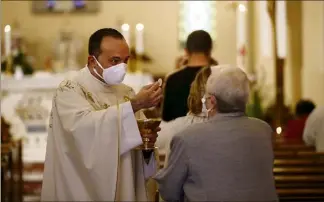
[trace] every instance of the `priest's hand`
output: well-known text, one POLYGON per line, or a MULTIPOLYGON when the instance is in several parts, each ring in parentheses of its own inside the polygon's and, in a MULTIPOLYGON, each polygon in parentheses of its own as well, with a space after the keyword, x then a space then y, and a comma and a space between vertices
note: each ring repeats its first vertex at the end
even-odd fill
POLYGON ((162 91, 161 87, 160 82, 155 82, 155 83, 148 85, 144 86, 136 96, 132 99, 131 98, 131 102, 134 112, 140 111, 139 110, 153 107, 157 106, 160 102, 162 98, 162 91))

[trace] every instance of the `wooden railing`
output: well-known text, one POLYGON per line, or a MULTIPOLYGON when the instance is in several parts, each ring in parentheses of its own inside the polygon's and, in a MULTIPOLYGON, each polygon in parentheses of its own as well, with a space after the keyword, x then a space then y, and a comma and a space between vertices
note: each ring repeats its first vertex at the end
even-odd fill
POLYGON ((274 145, 274 153, 275 157, 274 166, 274 172, 277 191, 281 201, 285 202, 286 201, 296 202, 303 201, 311 202, 312 201, 324 201, 324 153, 320 153, 315 151, 313 147, 306 146, 301 143, 278 143, 274 145))

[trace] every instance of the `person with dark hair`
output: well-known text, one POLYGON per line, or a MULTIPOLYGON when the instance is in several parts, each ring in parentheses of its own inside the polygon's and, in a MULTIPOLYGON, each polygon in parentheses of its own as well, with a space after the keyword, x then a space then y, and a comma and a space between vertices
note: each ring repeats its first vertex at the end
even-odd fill
POLYGON ((315 106, 315 105, 312 101, 308 100, 301 100, 297 103, 296 107, 295 112, 296 110, 296 116, 298 117, 302 117, 307 116, 314 110, 315 106))
POLYGON ((286 140, 302 141, 304 128, 305 126, 306 121, 310 113, 315 109, 315 105, 312 101, 308 100, 300 100, 297 104, 295 108, 295 118, 289 121, 288 122, 286 127, 285 130, 284 136, 286 140))
POLYGON ((116 29, 106 28, 97 31, 91 35, 89 42, 87 66, 79 71, 74 77, 64 80, 59 86, 54 95, 49 127, 45 165, 41 197, 41 201, 153 201, 155 192, 149 192, 146 185, 153 181, 149 177, 154 173, 157 166, 153 154, 146 164, 143 160, 143 153, 134 149, 143 143, 135 117, 140 118, 143 114, 134 114, 142 109, 158 106, 162 96, 161 84, 157 82, 143 87, 137 95, 132 88, 122 84, 126 71, 129 57, 129 48, 123 36, 116 29))
POLYGON ((202 30, 198 30, 193 32, 188 36, 185 49, 186 54, 186 58, 183 63, 185 67, 173 73, 167 77, 164 88, 164 99, 162 107, 162 119, 165 121, 170 121, 175 119, 179 117, 185 116, 188 112, 187 100, 189 95, 190 86, 198 72, 203 68, 207 66, 214 65, 218 63, 211 58, 212 44, 212 39, 208 32, 202 30))

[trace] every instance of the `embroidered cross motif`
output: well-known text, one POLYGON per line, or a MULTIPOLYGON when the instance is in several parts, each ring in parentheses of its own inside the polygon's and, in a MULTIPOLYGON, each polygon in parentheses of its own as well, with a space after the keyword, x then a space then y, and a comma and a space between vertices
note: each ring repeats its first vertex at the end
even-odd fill
POLYGON ((95 103, 95 102, 93 98, 91 93, 90 92, 86 92, 86 96, 87 100, 91 101, 91 102, 95 103))
POLYGON ((106 109, 110 106, 109 105, 105 103, 103 106, 104 109, 106 109))
POLYGON ((126 102, 130 101, 130 98, 128 96, 124 96, 124 101, 126 102))
POLYGON ((59 89, 62 93, 66 88, 69 89, 74 89, 75 87, 70 80, 66 80, 62 82, 59 87, 59 89))

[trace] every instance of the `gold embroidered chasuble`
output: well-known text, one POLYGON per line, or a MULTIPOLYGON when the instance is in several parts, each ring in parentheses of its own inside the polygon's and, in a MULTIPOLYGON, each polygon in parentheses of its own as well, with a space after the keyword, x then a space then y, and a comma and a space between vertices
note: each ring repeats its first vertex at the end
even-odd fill
MULTIPOLYGON (((155 155, 152 155, 149 164, 145 164, 141 151, 135 150, 142 142, 133 110, 129 101, 130 97, 134 96, 134 91, 129 87, 125 85, 108 86, 95 78, 86 67, 79 71, 77 75, 62 82, 54 95, 50 123, 46 154, 45 166, 41 198, 42 201, 153 201, 157 185, 149 177, 154 174, 158 166, 155 155)), ((138 113, 136 117, 140 118, 144 114, 138 113)))

